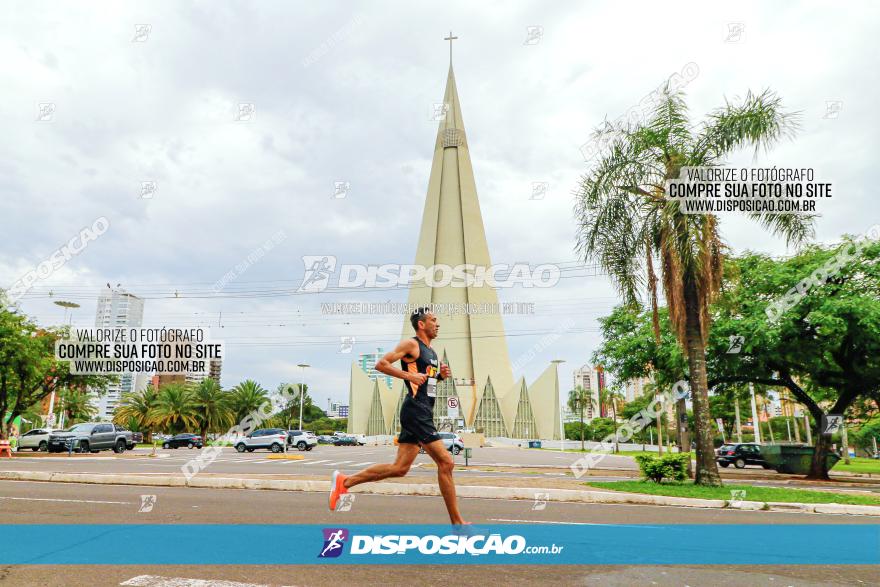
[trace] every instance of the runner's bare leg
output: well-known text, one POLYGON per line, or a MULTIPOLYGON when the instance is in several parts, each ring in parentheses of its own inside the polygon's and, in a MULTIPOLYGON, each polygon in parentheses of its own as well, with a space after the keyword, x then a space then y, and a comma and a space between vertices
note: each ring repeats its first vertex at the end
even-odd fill
POLYGON ((456 492, 453 476, 454 462, 451 455, 441 440, 437 440, 430 443, 423 445, 426 451, 436 463, 438 472, 438 481, 439 487, 444 499, 452 524, 457 525, 468 524, 462 518, 458 508, 456 492))
POLYGON ((365 469, 346 478, 343 484, 347 489, 359 484, 376 481, 391 477, 402 477, 406 475, 418 454, 419 446, 415 444, 402 443, 398 445, 398 451, 394 463, 390 464, 378 464, 370 466, 365 469))

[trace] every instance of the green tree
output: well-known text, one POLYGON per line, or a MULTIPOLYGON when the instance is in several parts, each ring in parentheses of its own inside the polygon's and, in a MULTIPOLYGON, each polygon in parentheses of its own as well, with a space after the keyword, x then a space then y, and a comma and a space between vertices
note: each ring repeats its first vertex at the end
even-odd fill
POLYGON ((211 378, 205 378, 192 390, 192 402, 196 420, 198 423, 200 434, 205 442, 207 442, 207 433, 212 432, 220 432, 228 429, 234 424, 234 415, 231 403, 233 398, 230 393, 223 391, 217 381, 211 378))
POLYGON ((142 390, 123 394, 114 412, 113 419, 114 423, 144 432, 144 440, 148 443, 152 441, 152 428, 154 424, 154 409, 157 400, 158 392, 152 385, 148 385, 142 390))
POLYGON ((727 285, 717 304, 716 319, 708 364, 713 385, 749 382, 765 387, 785 387, 810 413, 816 449, 809 478, 829 479, 825 456, 830 449, 831 438, 818 433, 823 415, 845 413, 860 397, 876 401, 880 394, 880 284, 880 242, 868 239, 856 241, 847 236, 840 247, 809 246, 791 258, 780 260, 761 255, 747 254, 733 260, 727 285), (806 294, 785 311, 780 312, 771 304, 796 286, 803 286, 803 279, 817 277, 806 294), (729 336, 743 336, 743 346, 739 354, 726 353, 729 336))
POLYGON ((180 433, 188 429, 197 428, 199 424, 196 405, 192 388, 188 384, 167 384, 159 390, 152 411, 151 420, 159 429, 173 433, 180 433))
POLYGON ((244 417, 253 412, 258 411, 268 400, 268 391, 258 383, 252 380, 245 380, 237 385, 232 389, 231 406, 234 414, 235 422, 241 422, 244 417))
POLYGON ((20 415, 54 391, 59 393, 64 389, 90 389, 97 392, 103 391, 116 378, 105 376, 71 374, 68 362, 55 360, 55 341, 67 332, 67 328, 40 328, 25 315, 9 310, 5 297, 0 291, 0 439, 8 438, 10 424, 20 415))
MULTIPOLYGON (((684 166, 721 166, 732 151, 743 147, 768 148, 795 130, 795 118, 782 110, 780 99, 768 91, 756 96, 749 92, 741 103, 729 103, 709 115, 704 125, 692 125, 682 93, 668 90, 668 84, 646 122, 620 127, 608 125, 597 133, 611 145, 593 170, 582 179, 578 209, 579 230, 578 248, 586 259, 597 261, 605 268, 628 304, 638 304, 644 285, 653 293, 653 274, 645 278, 646 269, 653 273, 653 256, 658 258, 673 331, 687 358, 696 425, 696 484, 720 486, 721 482, 714 456, 705 365, 707 339, 710 329, 709 307, 721 283, 724 245, 719 235, 719 219, 713 214, 695 215, 681 213, 678 201, 667 198, 665 181, 678 178, 684 166)), ((813 218, 799 215, 753 215, 755 219, 790 243, 799 243, 811 234, 813 218)))
POLYGON ((71 425, 75 423, 88 421, 93 419, 96 413, 96 409, 93 405, 89 396, 89 392, 85 389, 73 387, 75 388, 66 388, 61 391, 59 400, 61 408, 65 415, 65 425, 71 425))
POLYGON ((592 403, 593 399, 592 395, 585 390, 582 386, 578 386, 574 389, 569 391, 569 395, 567 403, 570 411, 579 415, 579 424, 578 429, 580 434, 581 450, 585 449, 585 439, 590 435, 586 432, 587 427, 584 420, 584 413, 592 403))

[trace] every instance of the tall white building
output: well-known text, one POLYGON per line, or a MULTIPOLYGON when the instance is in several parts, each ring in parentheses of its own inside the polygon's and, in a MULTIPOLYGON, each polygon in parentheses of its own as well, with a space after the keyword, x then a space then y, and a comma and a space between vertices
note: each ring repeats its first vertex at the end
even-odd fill
POLYGON ((584 418, 587 423, 598 417, 604 417, 600 403, 600 399, 599 390, 606 388, 605 373, 601 366, 594 367, 587 364, 574 371, 573 380, 573 389, 581 387, 592 397, 592 401, 588 403, 584 406, 584 418))
MULTIPOLYGON (((136 327, 141 327, 143 322, 144 300, 120 288, 115 289, 109 288, 102 291, 97 304, 95 328, 136 327)), ((113 412, 123 394, 142 389, 147 385, 147 374, 124 373, 119 376, 119 382, 108 387, 106 393, 102 395, 94 394, 92 400, 97 410, 97 419, 106 420, 112 419, 113 412)))

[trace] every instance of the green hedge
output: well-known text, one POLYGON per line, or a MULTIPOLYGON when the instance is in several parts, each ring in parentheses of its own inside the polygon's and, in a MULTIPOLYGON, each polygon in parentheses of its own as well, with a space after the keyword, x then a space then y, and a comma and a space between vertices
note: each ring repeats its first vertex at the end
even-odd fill
POLYGON ((687 463, 690 458, 690 453, 685 453, 681 454, 675 453, 673 454, 667 454, 660 457, 648 454, 639 454, 634 457, 638 464, 644 479, 660 483, 665 479, 676 481, 683 481, 687 479, 687 463))

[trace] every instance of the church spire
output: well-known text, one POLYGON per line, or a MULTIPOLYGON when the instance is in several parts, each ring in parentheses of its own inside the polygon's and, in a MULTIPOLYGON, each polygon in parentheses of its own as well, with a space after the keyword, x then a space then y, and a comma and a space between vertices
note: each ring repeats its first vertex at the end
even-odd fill
MULTIPOLYGON (((450 64, 444 98, 446 116, 439 123, 415 263, 423 267, 446 266, 453 268, 463 266, 490 267, 491 261, 468 148, 454 72, 450 64)), ((441 325, 440 334, 435 343, 439 355, 446 352, 456 380, 468 381, 457 385, 465 417, 470 421, 489 379, 495 391, 504 394, 513 386, 513 377, 496 290, 486 285, 436 285, 433 276, 429 285, 428 280, 412 282, 408 302, 413 305, 436 304, 450 308, 458 308, 458 314, 438 315, 441 325)), ((412 336, 408 317, 403 328, 405 336, 412 336)))

